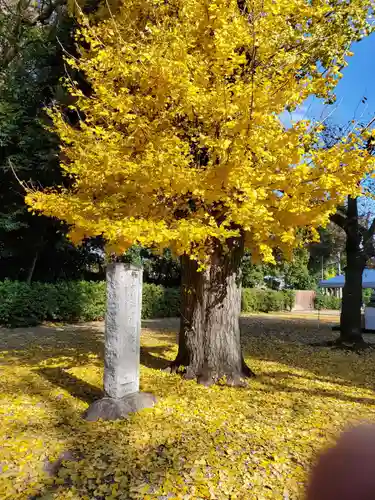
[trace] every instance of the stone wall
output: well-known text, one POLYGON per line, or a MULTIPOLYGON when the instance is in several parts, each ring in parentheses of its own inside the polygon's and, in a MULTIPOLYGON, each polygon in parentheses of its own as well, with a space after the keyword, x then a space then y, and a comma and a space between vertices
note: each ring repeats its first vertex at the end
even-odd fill
POLYGON ((295 293, 295 304, 292 310, 294 311, 309 310, 314 310, 314 301, 316 294, 316 292, 312 290, 296 290, 295 293))

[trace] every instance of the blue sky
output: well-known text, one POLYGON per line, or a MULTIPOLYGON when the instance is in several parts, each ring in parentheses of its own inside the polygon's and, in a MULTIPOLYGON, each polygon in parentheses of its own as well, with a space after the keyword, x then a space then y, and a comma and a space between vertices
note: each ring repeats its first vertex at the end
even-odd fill
POLYGON ((344 125, 355 117, 356 119, 367 123, 375 114, 375 33, 360 42, 353 45, 351 49, 354 55, 347 60, 349 64, 343 71, 343 76, 336 89, 337 100, 334 105, 326 106, 318 99, 310 99, 300 108, 292 114, 292 119, 297 120, 302 118, 317 119, 325 118, 329 114, 329 120, 334 123, 344 125), (368 98, 364 105, 361 101, 364 96, 368 98))
MULTIPOLYGON (((350 121, 354 119, 362 123, 368 123, 375 115, 375 33, 360 42, 352 45, 351 50, 355 54, 348 59, 348 65, 343 71, 343 76, 336 88, 336 93, 337 99, 335 104, 331 105, 326 105, 319 99, 309 99, 293 113, 289 114, 285 112, 282 115, 282 120, 285 126, 290 126, 291 120, 296 121, 300 119, 322 120, 328 116, 329 122, 344 126, 350 121), (362 102, 365 96, 367 98, 364 103, 362 102)), ((365 214, 370 214, 371 219, 375 212, 375 201, 362 198, 359 205, 359 210, 365 214)))

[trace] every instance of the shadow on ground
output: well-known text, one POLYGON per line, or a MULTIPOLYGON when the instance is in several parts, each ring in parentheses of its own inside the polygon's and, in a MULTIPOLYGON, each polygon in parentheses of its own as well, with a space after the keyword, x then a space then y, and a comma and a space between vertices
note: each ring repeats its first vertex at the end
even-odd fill
POLYGON ((44 325, 30 328, 0 329, 0 364, 16 362, 28 366, 40 366, 41 363, 46 365, 59 363, 65 368, 83 365, 95 362, 102 363, 104 349, 102 328, 98 325, 89 325, 70 325, 54 327, 44 325))
MULTIPOLYGON (((64 369, 85 365, 89 363, 102 366, 104 355, 104 326, 101 322, 83 325, 41 326, 27 328, 5 329, 0 327, 0 364, 17 363, 28 366, 53 365, 57 363, 64 369)), ((143 322, 145 329, 142 335, 147 335, 148 332, 164 332, 159 335, 164 345, 151 347, 141 346, 141 364, 150 368, 164 369, 169 362, 161 356, 170 349, 170 344, 176 342, 176 334, 170 333, 175 331, 179 321, 166 319, 164 324, 162 320, 152 320, 143 322)))
MULTIPOLYGON (((371 382, 372 376, 371 363, 362 363, 369 357, 375 362, 375 353, 373 349, 359 354, 351 352, 345 352, 327 347, 316 346, 310 345, 337 338, 337 332, 332 332, 330 323, 320 323, 316 321, 301 319, 285 319, 281 320, 277 317, 254 316, 242 318, 241 324, 242 341, 245 354, 250 364, 252 359, 281 363, 285 365, 285 372, 272 373, 272 367, 267 375, 279 378, 297 377, 295 373, 291 373, 290 368, 308 371, 309 374, 299 375, 307 380, 312 378, 325 382, 335 379, 335 384, 350 386, 364 387, 374 389, 371 382), (361 365, 361 369, 357 368, 361 365)), ((366 342, 375 343, 375 335, 365 335, 366 342)))
MULTIPOLYGON (((316 318, 299 318, 288 315, 254 315, 241 317, 241 329, 243 350, 249 364, 252 369, 255 360, 260 360, 285 364, 285 371, 273 372, 272 368, 267 374, 260 374, 265 384, 268 379, 271 391, 291 390, 308 392, 312 389, 291 389, 288 385, 288 378, 300 378, 302 383, 307 383, 313 378, 324 383, 334 380, 335 385, 346 387, 361 387, 373 389, 371 364, 367 364, 368 370, 361 366, 361 370, 357 370, 357 365, 365 357, 371 356, 375 362, 375 352, 371 351, 361 354, 336 351, 328 347, 312 346, 312 344, 335 339, 338 333, 331 330, 333 322, 324 318, 320 320, 316 318), (291 371, 290 368, 310 372, 305 375, 299 375, 291 371)), ((178 319, 167 320, 150 320, 146 327, 153 330, 153 336, 159 342, 177 343, 174 332, 178 331, 178 319)), ((168 361, 165 357, 165 346, 148 348, 147 357, 149 362, 143 361, 145 365, 154 368, 164 368, 168 361)), ((327 397, 336 397, 345 401, 360 402, 354 397, 344 395, 336 391, 322 390, 315 394, 327 397)), ((375 343, 375 335, 365 335, 366 342, 375 343)), ((362 403, 373 405, 374 401, 370 397, 362 403)))
MULTIPOLYGON (((285 365, 285 371, 274 372, 270 366, 270 372, 259 374, 263 382, 270 386, 270 390, 293 390, 288 384, 288 379, 299 377, 307 382, 310 376, 323 382, 335 379, 335 384, 350 387, 354 386, 372 388, 370 373, 363 369, 356 371, 356 364, 361 362, 361 357, 370 355, 350 353, 346 355, 323 347, 311 347, 310 343, 336 338, 328 323, 318 323, 316 319, 260 315, 241 317, 242 342, 245 355, 251 368, 255 360, 281 363, 285 365), (308 375, 292 373, 290 368, 308 371, 308 375)), ((88 364, 103 366, 103 323, 94 323, 83 325, 70 325, 58 327, 41 326, 33 328, 8 330, 0 328, 0 364, 18 363, 28 366, 37 366, 40 375, 54 384, 66 389, 74 396, 88 403, 102 396, 101 390, 79 379, 67 371, 71 368, 88 364)), ((142 335, 144 340, 141 350, 141 364, 147 368, 162 369, 167 367, 171 358, 171 352, 176 346, 179 321, 176 317, 166 319, 144 320, 142 335)), ((330 397, 340 397, 333 391, 326 391, 323 395, 330 397)), ((375 341, 375 336, 369 336, 370 341, 375 341)), ((298 388, 298 392, 311 390, 298 388)), ((368 404, 374 404, 370 397, 368 404)))
POLYGON ((42 368, 38 370, 38 374, 45 378, 45 379, 52 384, 68 391, 71 396, 75 397, 88 404, 94 403, 94 401, 103 397, 103 391, 97 387, 71 374, 64 369, 59 367, 48 367, 46 368, 42 368))

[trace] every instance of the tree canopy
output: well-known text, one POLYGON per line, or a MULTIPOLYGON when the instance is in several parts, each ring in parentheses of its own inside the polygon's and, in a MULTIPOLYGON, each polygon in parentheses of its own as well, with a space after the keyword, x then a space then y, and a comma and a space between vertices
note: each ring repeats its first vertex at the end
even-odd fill
POLYGON ((23 182, 45 187, 61 184, 63 180, 59 166, 59 138, 54 132, 46 127, 50 122, 45 111, 53 102, 67 105, 70 98, 60 84, 61 78, 65 73, 62 51, 72 49, 73 21, 69 18, 62 2, 41 2, 37 5, 19 0, 15 2, 0 2, 0 279, 6 278, 29 281, 33 278, 44 281, 52 281, 63 278, 79 278, 91 276, 88 270, 94 266, 98 267, 99 255, 92 251, 93 243, 86 244, 77 250, 66 238, 66 227, 56 220, 46 217, 34 217, 27 210, 24 200, 23 182))
POLYGON ((245 244, 255 257, 271 260, 274 246, 288 252, 297 243, 297 227, 324 225, 335 208, 349 194, 358 194, 358 179, 371 168, 372 159, 362 146, 364 139, 356 134, 350 134, 329 150, 315 147, 320 127, 311 127, 307 121, 299 121, 286 130, 279 117, 285 109, 294 109, 311 95, 333 100, 333 90, 341 76, 350 44, 366 35, 371 28, 368 20, 372 10, 372 2, 364 0, 342 1, 294 1, 177 0, 166 3, 159 0, 127 0, 115 15, 94 26, 82 17, 79 39, 81 57, 67 59, 70 66, 83 72, 92 87, 88 96, 71 81, 67 84, 76 101, 72 106, 81 118, 78 125, 67 120, 63 111, 56 109, 51 114, 63 145, 62 170, 71 180, 71 187, 45 191, 30 190, 26 199, 31 209, 66 221, 72 227, 70 237, 77 243, 87 236, 104 235, 110 249, 120 253, 134 243, 161 248, 170 247, 178 254, 186 253, 203 262, 211 243, 245 234, 245 244))

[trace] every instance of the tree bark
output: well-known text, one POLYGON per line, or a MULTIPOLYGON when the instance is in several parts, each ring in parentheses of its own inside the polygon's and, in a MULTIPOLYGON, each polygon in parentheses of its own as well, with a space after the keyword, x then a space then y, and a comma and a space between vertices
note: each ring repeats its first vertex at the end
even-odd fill
POLYGON ((340 342, 351 343, 363 343, 362 330, 361 312, 362 302, 362 276, 365 266, 363 260, 360 255, 347 253, 347 265, 345 273, 345 283, 343 291, 342 305, 340 319, 340 342))
POLYGON ((363 250, 362 234, 358 219, 358 212, 357 199, 348 197, 347 220, 345 228, 346 236, 346 248, 347 264, 345 272, 345 284, 343 290, 343 294, 340 321, 340 334, 339 343, 360 344, 364 343, 362 335, 361 306, 362 308, 362 276, 367 260, 363 250))
POLYGON ((181 315, 179 338, 179 347, 176 359, 172 365, 172 370, 178 370, 183 367, 186 379, 195 379, 205 385, 210 385, 225 377, 226 382, 230 385, 242 385, 245 377, 254 376, 253 372, 247 367, 242 357, 239 321, 241 309, 241 277, 240 266, 243 253, 243 238, 233 238, 227 242, 227 249, 217 242, 210 256, 210 262, 204 270, 199 271, 197 263, 186 256, 182 257, 181 315))

